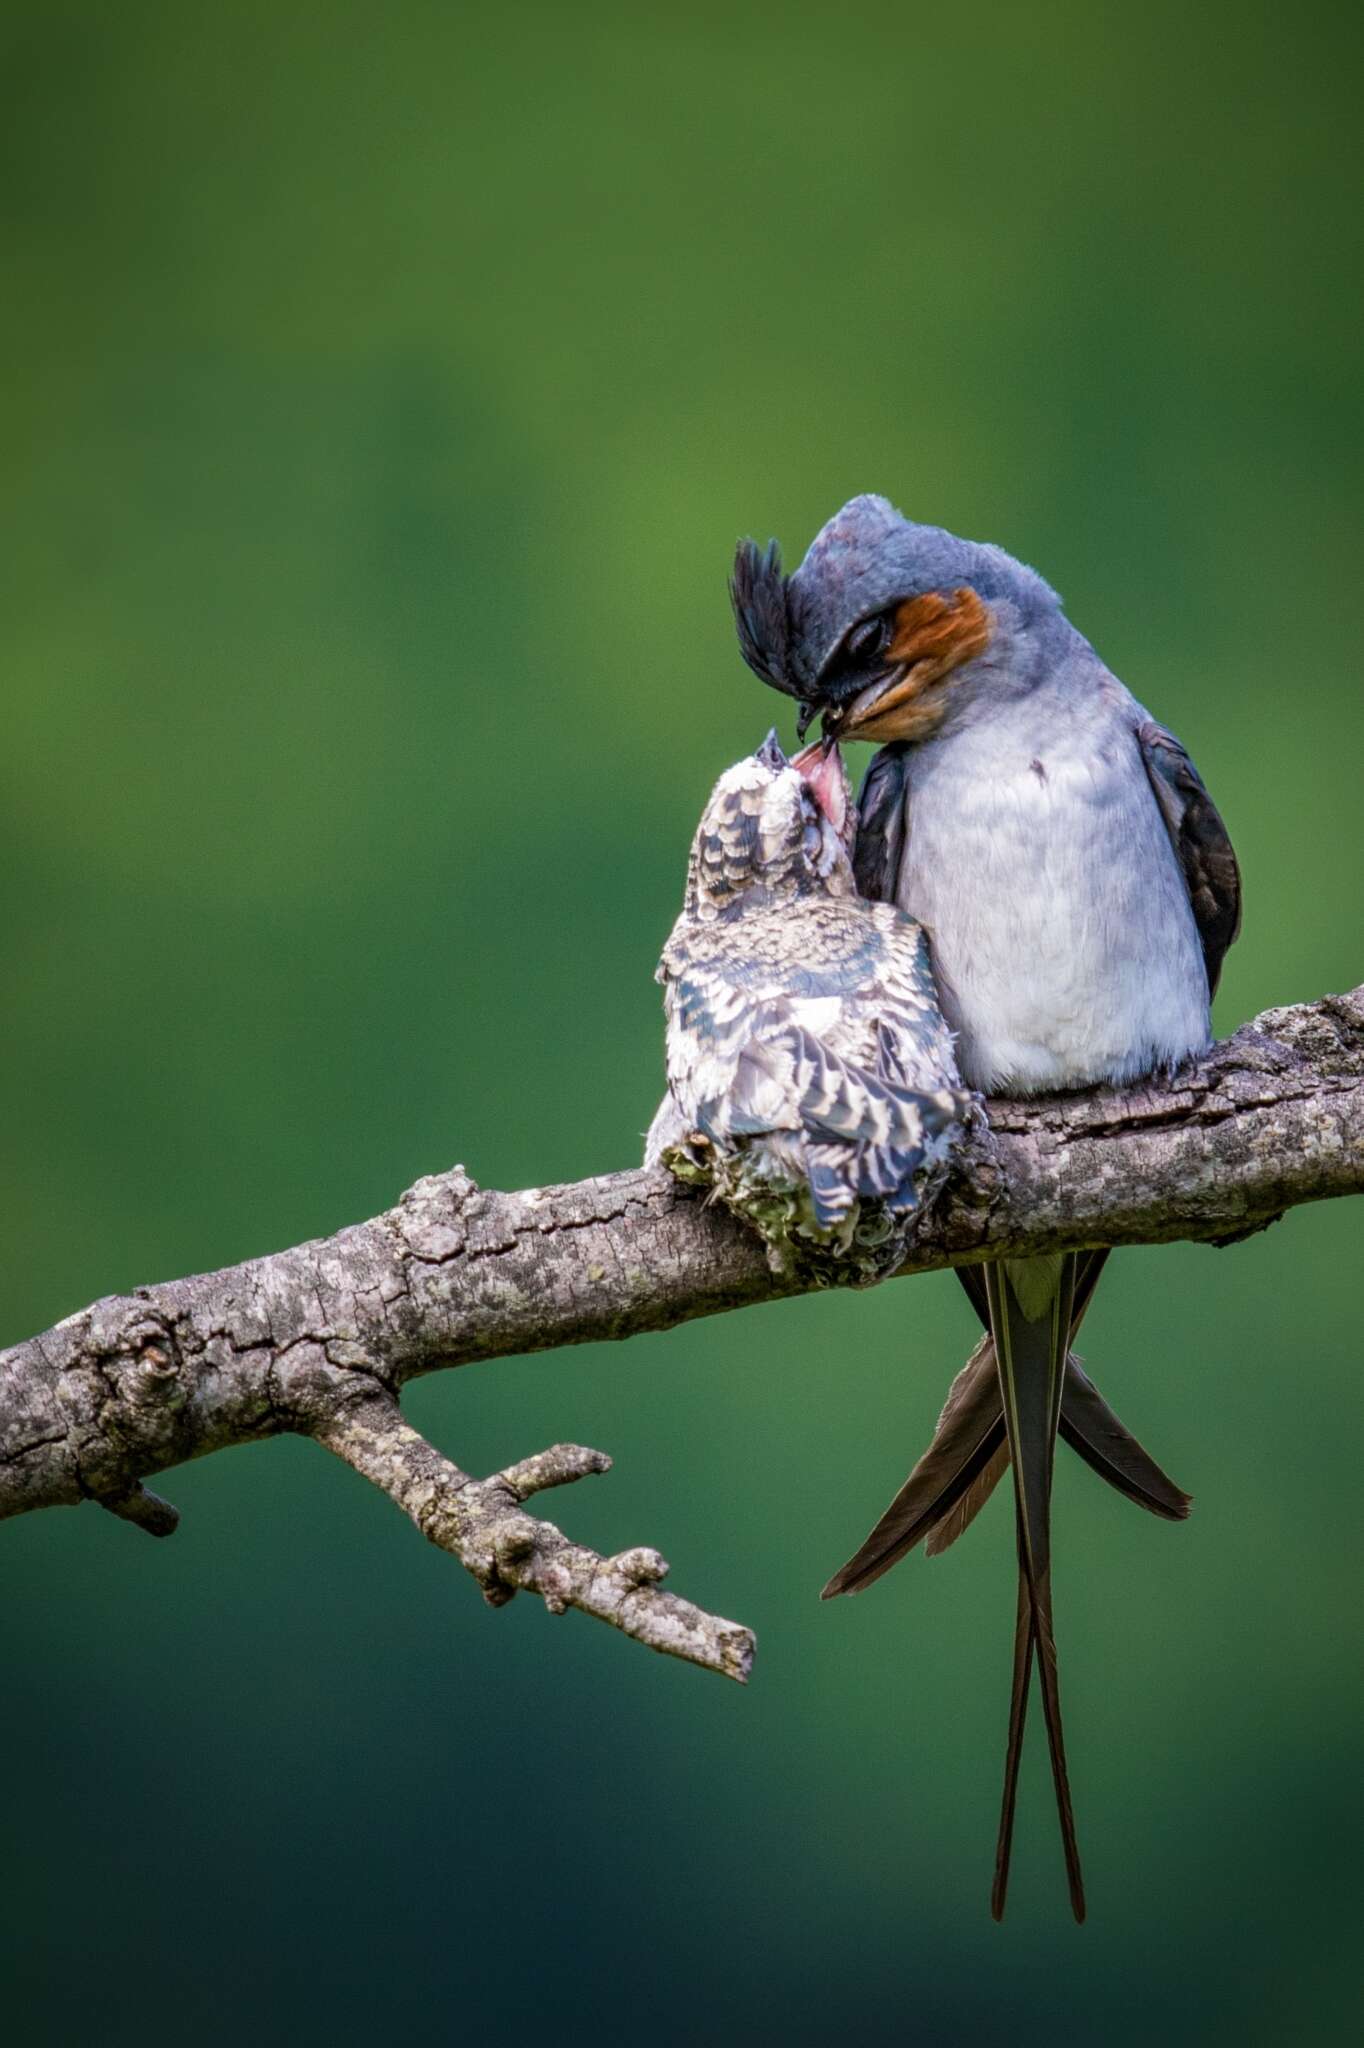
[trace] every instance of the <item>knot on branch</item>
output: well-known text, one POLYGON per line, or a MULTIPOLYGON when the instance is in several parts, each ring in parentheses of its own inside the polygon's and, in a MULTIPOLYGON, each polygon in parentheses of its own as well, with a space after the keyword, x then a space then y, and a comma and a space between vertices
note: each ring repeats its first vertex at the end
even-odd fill
POLYGON ((141 1296, 111 1297, 94 1304, 84 1317, 72 1318, 73 1326, 85 1321, 84 1346, 87 1357, 97 1362, 123 1399, 138 1409, 166 1405, 176 1384, 182 1360, 179 1339, 173 1323, 141 1296))
POLYGON ((24 1460, 28 1433, 37 1429, 33 1450, 51 1446, 60 1497, 88 1499, 157 1536, 169 1536, 179 1519, 171 1504, 144 1490, 140 1477, 193 1455, 193 1427, 188 1420, 188 1384, 175 1324, 140 1296, 111 1294, 52 1330, 40 1355, 45 1371, 14 1418, 19 1430, 1 1427, 0 1443, 12 1465, 24 1460))
POLYGON ((179 1520, 173 1506, 142 1488, 142 1475, 181 1461, 193 1453, 194 1431, 188 1414, 189 1390, 180 1342, 173 1322, 139 1296, 106 1298, 58 1328, 64 1342, 56 1351, 55 1401, 65 1423, 66 1439, 79 1492, 157 1536, 171 1533, 179 1520))
POLYGON ((482 1191, 460 1163, 444 1174, 424 1176, 403 1192, 394 1215, 405 1248, 417 1259, 438 1264, 459 1256, 467 1248, 467 1224, 482 1208, 482 1191))

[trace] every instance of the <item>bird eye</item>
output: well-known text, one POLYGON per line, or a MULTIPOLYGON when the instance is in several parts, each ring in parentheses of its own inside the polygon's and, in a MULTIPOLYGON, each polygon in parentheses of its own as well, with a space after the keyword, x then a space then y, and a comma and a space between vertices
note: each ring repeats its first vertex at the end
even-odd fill
POLYGON ((877 658, 884 652, 889 640, 889 620, 879 615, 862 621, 848 634, 845 644, 845 652, 849 662, 861 666, 877 658))

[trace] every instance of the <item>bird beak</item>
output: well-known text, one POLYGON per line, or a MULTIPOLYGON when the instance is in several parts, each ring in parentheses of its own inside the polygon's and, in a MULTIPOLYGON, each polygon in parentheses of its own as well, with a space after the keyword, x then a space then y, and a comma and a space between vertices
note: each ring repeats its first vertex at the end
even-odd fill
POLYGON ((769 731, 761 746, 756 751, 756 759, 765 767, 775 773, 779 773, 787 767, 788 763, 786 755, 780 745, 775 727, 769 731))
POLYGON ((895 713, 916 694, 917 681, 908 665, 899 665, 876 678, 845 703, 825 715, 824 729, 840 738, 884 741, 897 736, 895 713))
POLYGON ((846 846, 855 820, 846 769, 836 741, 826 736, 808 747, 794 758, 791 764, 805 781, 820 808, 846 846))
POLYGON ((900 701, 909 671, 905 665, 899 665, 875 678, 853 696, 834 702, 817 700, 803 706, 798 722, 798 736, 802 738, 816 716, 822 714, 822 731, 826 743, 832 745, 844 739, 883 739, 895 736, 880 729, 867 730, 867 721, 900 701))

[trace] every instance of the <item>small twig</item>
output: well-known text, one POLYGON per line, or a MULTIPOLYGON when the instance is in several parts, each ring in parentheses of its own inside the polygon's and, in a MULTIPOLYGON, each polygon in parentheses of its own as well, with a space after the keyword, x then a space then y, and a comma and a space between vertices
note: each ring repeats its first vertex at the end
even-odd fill
POLYGON ((745 1626, 711 1615, 658 1586, 670 1567, 656 1550, 640 1546, 608 1558, 571 1541, 553 1524, 524 1513, 522 1503, 538 1492, 610 1469, 611 1459, 599 1450, 558 1443, 480 1482, 468 1476, 403 1420, 395 1402, 378 1397, 340 1410, 317 1433, 317 1439, 391 1498, 433 1544, 455 1556, 479 1583, 489 1604, 500 1607, 521 1590, 537 1594, 553 1615, 572 1607, 606 1622, 650 1648, 744 1682, 752 1665, 755 1638, 745 1626))

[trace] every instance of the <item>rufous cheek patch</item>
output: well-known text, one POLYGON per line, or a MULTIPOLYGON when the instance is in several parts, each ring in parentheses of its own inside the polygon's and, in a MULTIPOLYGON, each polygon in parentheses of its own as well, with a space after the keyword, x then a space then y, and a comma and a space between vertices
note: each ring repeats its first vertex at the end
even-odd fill
POLYGON ((992 635, 988 610, 976 592, 967 586, 951 592, 930 592, 905 601, 896 609, 893 636, 886 654, 889 661, 911 668, 924 683, 934 681, 986 651, 992 635))

